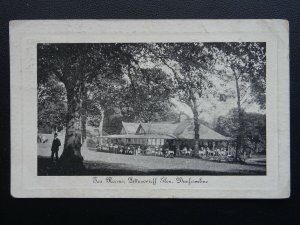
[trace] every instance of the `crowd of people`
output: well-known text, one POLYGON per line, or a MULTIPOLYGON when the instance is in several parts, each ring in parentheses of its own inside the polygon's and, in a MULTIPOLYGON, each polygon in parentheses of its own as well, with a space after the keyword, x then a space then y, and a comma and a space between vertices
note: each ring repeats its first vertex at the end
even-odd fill
POLYGON ((217 147, 213 149, 212 149, 208 147, 204 148, 206 147, 201 147, 199 151, 199 156, 202 157, 206 157, 223 156, 229 156, 230 154, 230 153, 226 148, 222 147, 221 148, 217 147))
POLYGON ((151 155, 169 157, 171 158, 175 156, 174 151, 173 151, 168 148, 164 148, 163 146, 155 146, 135 145, 115 144, 110 143, 110 144, 107 143, 102 145, 98 144, 97 147, 97 151, 111 152, 119 154, 138 155, 151 155))
POLYGON ((192 147, 186 146, 170 146, 166 145, 162 146, 157 146, 135 145, 131 145, 107 143, 102 145, 98 144, 97 147, 97 151, 111 152, 119 154, 138 155, 149 155, 169 157, 171 158, 175 157, 196 157, 201 158, 222 157, 226 157, 231 156, 230 152, 227 148, 223 147, 218 147, 212 148, 208 147, 200 147, 199 151, 194 151, 192 147))
POLYGON ((228 148, 222 147, 217 147, 211 148, 207 146, 205 147, 202 146, 197 152, 192 149, 194 148, 185 146, 176 150, 180 153, 178 154, 181 156, 190 156, 202 158, 211 157, 230 156, 231 156, 231 154, 229 150, 226 149, 228 148))

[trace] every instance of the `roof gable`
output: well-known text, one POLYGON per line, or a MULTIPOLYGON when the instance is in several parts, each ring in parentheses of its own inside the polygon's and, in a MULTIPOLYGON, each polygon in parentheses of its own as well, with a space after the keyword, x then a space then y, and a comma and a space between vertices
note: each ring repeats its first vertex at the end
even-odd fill
POLYGON ((135 134, 138 128, 140 123, 132 123, 122 122, 122 125, 125 130, 126 134, 135 134))
POLYGON ((136 132, 136 134, 146 134, 146 132, 143 127, 142 124, 139 124, 138 128, 136 132))

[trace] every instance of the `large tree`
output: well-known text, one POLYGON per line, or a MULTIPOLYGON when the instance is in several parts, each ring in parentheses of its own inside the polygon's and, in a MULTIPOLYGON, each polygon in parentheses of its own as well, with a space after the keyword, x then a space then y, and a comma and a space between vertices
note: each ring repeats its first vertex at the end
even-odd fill
POLYGON ((82 136, 81 130, 82 124, 82 105, 88 90, 87 91, 88 85, 103 77, 109 77, 111 78, 121 76, 122 72, 122 66, 129 56, 125 57, 121 49, 122 45, 120 44, 38 44, 38 79, 45 80, 54 75, 64 84, 66 92, 67 100, 66 130, 64 148, 60 160, 64 166, 72 169, 81 167, 82 165, 83 158, 81 154, 82 136))
POLYGON ((125 113, 134 115, 134 120, 149 121, 153 119, 154 112, 158 113, 163 111, 164 105, 168 105, 168 102, 171 89, 171 82, 166 81, 165 73, 162 70, 146 66, 147 62, 147 53, 143 44, 127 44, 118 43, 114 44, 38 44, 38 79, 41 81, 48 81, 52 76, 56 77, 65 87, 67 107, 66 120, 66 130, 64 148, 60 160, 63 165, 70 168, 77 168, 82 165, 83 158, 81 154, 81 146, 85 137, 85 127, 87 120, 92 120, 91 122, 96 126, 95 120, 99 120, 98 126, 103 126, 105 111, 111 112, 116 110, 123 111, 127 108, 130 112, 125 113))
POLYGON ((214 67, 215 63, 214 56, 215 51, 214 46, 208 43, 165 43, 163 44, 158 44, 150 45, 149 49, 153 56, 172 73, 173 87, 176 93, 175 97, 181 102, 187 105, 191 110, 193 114, 194 124, 195 151, 199 149, 200 132, 199 113, 202 109, 199 99, 206 98, 212 93, 214 84, 210 79, 213 75, 214 67))
POLYGON ((120 121, 137 122, 147 122, 164 119, 166 114, 170 113, 171 104, 170 99, 173 91, 172 87, 172 83, 165 72, 159 68, 148 65, 149 61, 149 54, 146 50, 144 44, 124 44, 121 48, 124 55, 128 55, 127 57, 128 61, 122 65, 122 76, 111 80, 111 78, 98 80, 89 85, 89 93, 87 97, 89 103, 87 108, 91 108, 89 115, 101 115, 101 117, 93 117, 98 121, 94 124, 100 126, 100 132, 103 125, 106 133, 115 133, 120 131, 118 129, 121 123, 120 121))
POLYGON ((237 151, 236 158, 243 151, 246 140, 244 133, 245 126, 244 121, 244 112, 243 103, 248 102, 256 102, 263 110, 265 107, 266 71, 266 47, 265 43, 247 42, 230 42, 226 43, 216 43, 215 46, 220 50, 217 55, 217 60, 220 65, 221 71, 221 76, 228 82, 231 80, 235 83, 236 95, 238 118, 237 122, 238 134, 236 138, 237 144, 237 151))

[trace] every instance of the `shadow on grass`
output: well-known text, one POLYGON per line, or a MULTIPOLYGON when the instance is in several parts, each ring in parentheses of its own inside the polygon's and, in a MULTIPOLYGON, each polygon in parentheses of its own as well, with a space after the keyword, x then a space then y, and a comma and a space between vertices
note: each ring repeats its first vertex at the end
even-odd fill
POLYGON ((51 161, 50 157, 44 157, 38 156, 38 176, 95 176, 108 175, 106 176, 119 175, 184 175, 217 176, 229 176, 252 175, 266 175, 265 171, 244 170, 240 170, 218 171, 202 170, 184 169, 155 169, 151 170, 143 168, 130 169, 127 164, 121 163, 108 163, 104 162, 84 161, 84 169, 74 171, 70 172, 61 167, 59 163, 55 164, 51 161))

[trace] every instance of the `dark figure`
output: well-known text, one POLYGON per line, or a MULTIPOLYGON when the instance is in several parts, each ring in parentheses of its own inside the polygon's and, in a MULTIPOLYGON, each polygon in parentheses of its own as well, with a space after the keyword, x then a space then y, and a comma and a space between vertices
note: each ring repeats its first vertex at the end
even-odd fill
POLYGON ((42 142, 42 139, 40 135, 37 135, 37 142, 40 143, 42 142))
POLYGON ((59 146, 61 146, 61 142, 60 141, 57 137, 57 133, 54 134, 54 139, 52 143, 51 152, 51 159, 53 163, 54 159, 54 154, 57 162, 58 160, 58 156, 59 146))

